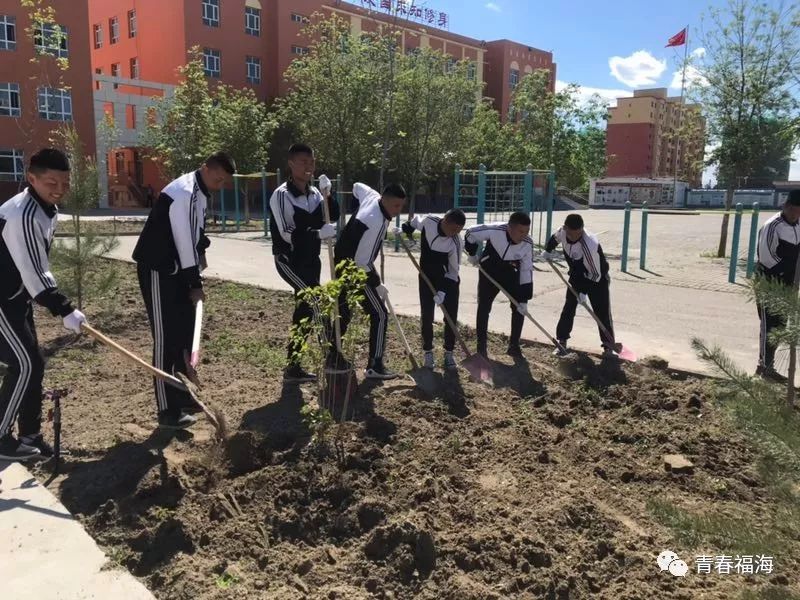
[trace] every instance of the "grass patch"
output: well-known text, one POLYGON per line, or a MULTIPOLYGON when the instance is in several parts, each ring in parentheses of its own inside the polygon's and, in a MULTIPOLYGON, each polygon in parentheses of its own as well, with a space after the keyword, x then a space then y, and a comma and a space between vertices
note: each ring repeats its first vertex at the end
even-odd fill
POLYGON ((284 348, 276 348, 273 343, 266 339, 252 338, 240 338, 228 331, 222 331, 215 335, 206 343, 205 352, 217 358, 226 357, 244 361, 253 366, 275 369, 282 369, 286 363, 286 352, 284 348))
POLYGON ((214 286, 212 292, 214 296, 219 296, 220 298, 238 302, 245 302, 258 300, 260 295, 256 289, 246 286, 234 283, 225 282, 214 286))

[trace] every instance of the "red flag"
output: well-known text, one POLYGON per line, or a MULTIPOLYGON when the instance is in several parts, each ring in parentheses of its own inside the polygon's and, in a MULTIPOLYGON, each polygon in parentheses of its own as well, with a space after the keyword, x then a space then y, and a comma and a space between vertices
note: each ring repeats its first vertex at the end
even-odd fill
POLYGON ((686 43, 686 39, 687 29, 685 28, 669 39, 666 47, 674 47, 683 45, 686 43))

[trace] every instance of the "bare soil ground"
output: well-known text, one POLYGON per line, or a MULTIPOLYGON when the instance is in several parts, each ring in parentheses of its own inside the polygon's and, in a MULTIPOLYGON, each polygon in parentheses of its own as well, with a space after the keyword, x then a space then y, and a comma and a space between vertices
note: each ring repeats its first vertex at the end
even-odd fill
MULTIPOLYGON (((733 554, 733 548, 704 542, 682 543, 664 520, 664 505, 694 514, 728 514, 743 518, 754 532, 771 527, 772 496, 755 465, 755 450, 714 398, 711 384, 653 363, 616 367, 584 354, 559 362, 546 347, 528 345, 516 363, 504 354, 506 339, 494 337, 495 388, 469 382, 465 373, 445 378, 442 397, 426 398, 406 380, 360 387, 359 418, 344 427, 345 460, 338 462, 329 442, 315 443, 299 409, 314 400, 314 387, 282 386, 281 374, 292 306, 290 295, 214 281, 209 283, 203 360, 199 369, 205 398, 225 411, 234 434, 223 446, 214 445, 211 427, 205 421, 181 436, 154 432, 155 408, 150 378, 89 339, 63 335, 59 322, 39 313, 40 337, 50 356, 46 384, 72 390, 64 405, 63 441, 73 451, 52 487, 111 557, 144 581, 159 599, 266 598, 414 598, 462 600, 496 598, 609 599, 728 599, 761 589, 759 597, 789 598, 800 589, 797 544, 776 557, 774 575, 689 575, 682 579, 659 571, 655 557, 666 548, 676 551, 694 568, 694 555, 733 554), (674 474, 663 469, 663 454, 682 454, 696 465, 693 474, 674 474)), ((99 329, 147 358, 152 342, 132 268, 127 264, 113 313, 100 316, 90 306, 86 312, 99 329)), ((390 366, 406 369, 396 335, 389 332, 390 366)), ((411 340, 419 340, 417 322, 405 320, 411 340)), ((779 551, 765 546, 759 553, 774 554, 779 551)))

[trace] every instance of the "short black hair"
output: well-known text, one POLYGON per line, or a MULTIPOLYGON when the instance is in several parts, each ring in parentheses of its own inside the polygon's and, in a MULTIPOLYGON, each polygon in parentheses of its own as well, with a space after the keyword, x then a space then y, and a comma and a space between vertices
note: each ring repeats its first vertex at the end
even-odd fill
POLYGON ((444 218, 450 222, 463 227, 466 222, 466 217, 464 211, 460 209, 455 208, 447 211, 444 218))
POLYGON ((531 221, 529 215, 526 213, 517 211, 510 215, 508 223, 512 225, 518 225, 531 226, 531 221))
POLYGON ((800 189, 794 189, 789 192, 786 200, 786 204, 792 206, 800 206, 800 189))
POLYGON ((314 150, 309 145, 302 143, 296 143, 291 145, 288 151, 288 158, 290 159, 294 158, 297 154, 305 154, 314 157, 314 150))
POLYGON ((221 169, 230 175, 236 174, 236 166, 234 160, 228 153, 220 151, 210 155, 204 162, 207 167, 221 169))
POLYGON ((45 148, 38 151, 31 157, 29 162, 28 171, 36 175, 40 175, 48 170, 52 170, 64 172, 70 172, 70 166, 69 161, 65 153, 60 150, 53 148, 45 148))
POLYGON ((583 219, 581 215, 573 213, 568 215, 564 221, 564 225, 567 229, 574 230, 578 230, 583 229, 584 225, 583 219))
POLYGON ((406 192, 402 185, 395 183, 391 183, 384 187, 382 196, 388 196, 400 199, 406 199, 406 192))

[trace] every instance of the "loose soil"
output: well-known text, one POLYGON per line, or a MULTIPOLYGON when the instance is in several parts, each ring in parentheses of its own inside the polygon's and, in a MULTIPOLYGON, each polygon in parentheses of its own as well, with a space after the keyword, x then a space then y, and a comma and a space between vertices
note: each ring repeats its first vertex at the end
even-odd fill
MULTIPOLYGON (((313 440, 299 409, 315 402, 313 386, 282 386, 281 373, 292 308, 290 295, 213 281, 208 284, 202 365, 203 398, 224 410, 234 434, 224 445, 214 445, 211 425, 202 421, 190 432, 172 436, 154 431, 155 407, 149 378, 88 338, 65 337, 58 321, 38 313, 41 341, 50 355, 46 385, 71 389, 63 405, 63 441, 73 452, 51 487, 115 562, 127 568, 162 599, 271 598, 414 598, 459 600, 496 598, 609 599, 728 599, 772 581, 786 591, 799 589, 797 555, 776 556, 775 576, 697 575, 677 578, 658 569, 655 558, 664 548, 674 550, 694 568, 694 555, 731 554, 727 548, 681 546, 648 508, 648 501, 662 500, 689 511, 746 513, 754 530, 769 516, 769 495, 755 468, 753 448, 714 402, 709 382, 670 371, 664 364, 611 366, 585 354, 558 361, 545 346, 529 345, 516 363, 504 354, 506 339, 496 335, 490 345, 497 358, 494 388, 468 381, 466 373, 443 378, 443 397, 426 398, 406 380, 361 386, 357 420, 344 426, 342 460, 337 460, 331 429, 322 445, 313 440), (677 475, 664 470, 663 454, 682 454, 696 465, 693 473, 677 475)), ((151 339, 132 267, 126 265, 113 313, 102 316, 90 306, 86 312, 99 329, 141 355, 149 357, 151 339)), ((396 334, 390 330, 388 355, 393 368, 406 369, 396 334)), ((403 319, 413 343, 419 339, 416 320, 403 319)))

